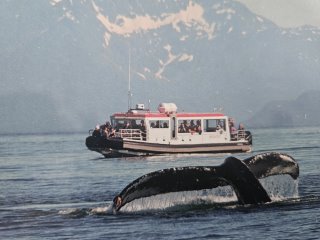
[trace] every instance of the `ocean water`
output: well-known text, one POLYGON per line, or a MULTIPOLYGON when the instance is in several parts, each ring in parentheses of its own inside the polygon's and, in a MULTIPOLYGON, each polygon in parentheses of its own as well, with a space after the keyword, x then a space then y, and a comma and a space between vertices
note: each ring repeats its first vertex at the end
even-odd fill
POLYGON ((300 176, 297 182, 286 176, 272 177, 263 181, 265 188, 272 192, 273 202, 256 206, 239 206, 234 202, 235 197, 231 189, 227 188, 195 192, 172 193, 135 201, 127 205, 115 215, 110 208, 113 197, 132 181, 138 177, 149 172, 165 168, 196 165, 220 165, 229 154, 157 156, 145 158, 105 159, 97 153, 86 150, 84 142, 87 134, 5 135, 0 136, 0 239, 151 239, 319 239, 320 235, 320 128, 300 128, 298 129, 252 129, 254 144, 253 153, 232 154, 241 159, 263 152, 275 151, 289 154, 296 159, 300 167, 300 176))

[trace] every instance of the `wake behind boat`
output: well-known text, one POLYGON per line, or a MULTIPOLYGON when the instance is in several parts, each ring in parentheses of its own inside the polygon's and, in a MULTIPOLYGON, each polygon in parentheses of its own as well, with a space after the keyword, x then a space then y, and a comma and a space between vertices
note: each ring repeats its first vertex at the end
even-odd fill
POLYGON ((89 150, 95 151, 107 157, 143 156, 163 154, 192 153, 218 153, 241 152, 250 152, 252 144, 252 136, 250 132, 245 130, 241 124, 237 130, 233 119, 221 113, 216 112, 204 113, 178 112, 177 107, 174 103, 160 103, 157 111, 152 111, 145 109, 143 104, 137 104, 135 109, 131 109, 123 113, 115 113, 110 117, 110 121, 89 131, 90 135, 86 139, 86 145, 89 150))

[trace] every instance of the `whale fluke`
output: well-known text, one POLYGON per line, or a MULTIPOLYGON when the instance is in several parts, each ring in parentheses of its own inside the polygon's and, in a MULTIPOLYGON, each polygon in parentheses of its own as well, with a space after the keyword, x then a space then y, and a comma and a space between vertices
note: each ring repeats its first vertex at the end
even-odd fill
POLYGON ((263 178, 274 175, 286 174, 290 175, 293 179, 297 179, 299 175, 299 168, 298 164, 295 159, 288 155, 283 153, 269 152, 266 153, 262 153, 248 158, 243 161, 254 174, 257 179, 263 178))
POLYGON ((113 207, 117 212, 126 204, 136 199, 153 196, 154 195, 174 192, 199 190, 217 188, 215 187, 230 185, 234 190, 237 196, 239 204, 256 204, 270 202, 271 200, 267 193, 260 183, 258 179, 272 175, 285 174, 290 174, 295 180, 299 174, 298 165, 293 158, 287 155, 278 153, 264 153, 246 159, 242 161, 234 157, 228 157, 221 166, 200 166, 182 167, 165 169, 149 173, 138 178, 125 187, 113 200, 113 207))

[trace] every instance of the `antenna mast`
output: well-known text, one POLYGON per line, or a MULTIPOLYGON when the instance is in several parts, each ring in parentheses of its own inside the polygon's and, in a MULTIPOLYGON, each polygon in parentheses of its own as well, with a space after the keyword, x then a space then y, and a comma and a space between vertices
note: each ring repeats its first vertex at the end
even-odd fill
POLYGON ((131 90, 131 48, 129 48, 129 59, 128 74, 128 110, 132 109, 131 108, 131 96, 132 98, 131 90))

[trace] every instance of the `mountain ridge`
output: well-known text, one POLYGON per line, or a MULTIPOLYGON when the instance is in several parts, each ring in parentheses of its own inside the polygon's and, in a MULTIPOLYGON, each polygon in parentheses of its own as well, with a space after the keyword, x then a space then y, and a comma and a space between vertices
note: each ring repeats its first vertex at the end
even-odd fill
POLYGON ((270 128, 293 127, 311 127, 320 126, 320 114, 319 110, 320 102, 320 91, 315 90, 311 90, 300 95, 296 98, 292 100, 274 101, 268 103, 250 119, 246 122, 249 127, 256 128, 270 128))

